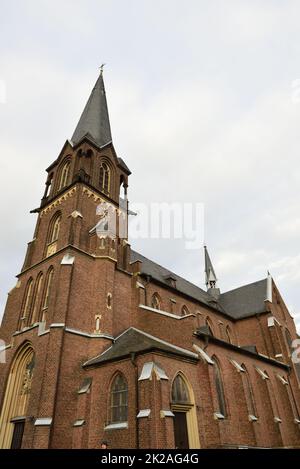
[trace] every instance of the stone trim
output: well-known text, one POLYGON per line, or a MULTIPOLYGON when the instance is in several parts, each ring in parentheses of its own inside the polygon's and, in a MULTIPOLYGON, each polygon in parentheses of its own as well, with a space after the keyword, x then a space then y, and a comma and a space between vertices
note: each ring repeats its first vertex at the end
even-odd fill
POLYGON ((45 417, 47 418, 37 418, 35 421, 34 425, 37 426, 50 426, 52 423, 52 418, 48 417, 49 418, 45 417))
POLYGON ((139 308, 147 310, 155 313, 173 318, 173 319, 182 320, 192 316, 195 317, 195 314, 180 315, 176 315, 172 313, 167 312, 162 310, 158 310, 154 308, 146 306, 146 305, 139 304, 139 308))

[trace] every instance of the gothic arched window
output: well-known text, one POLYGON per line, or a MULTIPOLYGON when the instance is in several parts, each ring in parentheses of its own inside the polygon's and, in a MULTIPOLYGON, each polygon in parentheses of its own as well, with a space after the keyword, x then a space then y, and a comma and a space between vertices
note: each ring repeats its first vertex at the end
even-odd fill
POLYGON ((184 305, 181 310, 181 315, 184 316, 188 315, 189 313, 189 312, 188 308, 184 305))
POLYGON ((69 181, 70 165, 70 160, 69 160, 65 162, 62 168, 60 173, 60 177, 59 181, 58 190, 60 190, 67 185, 69 181))
POLYGON ((152 296, 151 303, 151 307, 158 310, 160 309, 160 301, 158 296, 155 292, 152 296))
POLYGON ((214 366, 214 378, 217 397, 218 407, 217 412, 226 417, 227 413, 226 410, 226 406, 225 397, 222 378, 220 367, 218 362, 216 358, 214 357, 213 356, 214 366))
POLYGON ((57 245, 57 241, 59 236, 61 221, 61 214, 59 211, 58 213, 54 215, 54 216, 50 222, 48 236, 47 249, 46 254, 47 258, 50 255, 54 254, 56 251, 57 245))
POLYGON ((175 404, 189 404, 190 402, 190 398, 188 388, 185 381, 179 373, 174 380, 173 382, 172 389, 172 403, 175 404))
POLYGON ((100 166, 100 190, 106 193, 109 193, 110 191, 110 186, 111 172, 109 167, 107 163, 103 162, 102 162, 100 166))
POLYGON ((243 372, 243 376, 245 380, 245 389, 246 399, 248 410, 248 414, 254 416, 256 416, 256 408, 255 404, 253 391, 249 376, 246 368, 244 364, 241 364, 242 368, 244 368, 245 372, 244 374, 243 372))
POLYGON ((53 226, 51 236, 50 242, 56 241, 58 239, 60 226, 61 218, 61 216, 60 216, 58 217, 57 217, 53 224, 53 226))
POLYGON ((35 288, 33 300, 32 314, 31 319, 31 325, 35 323, 38 317, 38 313, 39 311, 41 294, 43 279, 43 275, 44 274, 40 273, 37 278, 37 279, 35 283, 35 288))
POLYGON ((128 389, 127 382, 124 376, 119 373, 114 379, 111 385, 110 396, 110 423, 126 422, 128 417, 128 389))
POLYGON ((21 316, 20 324, 20 328, 21 328, 25 325, 28 320, 30 312, 32 302, 33 286, 33 280, 34 279, 30 278, 27 283, 27 285, 25 291, 21 316))
POLYGON ((48 177, 46 183, 45 191, 44 195, 43 199, 44 198, 48 197, 51 191, 52 184, 53 180, 53 173, 51 173, 48 177))
POLYGON ((49 299, 51 291, 52 284, 54 271, 53 267, 50 267, 47 274, 45 288, 44 290, 44 294, 42 304, 42 316, 41 320, 44 321, 45 321, 46 313, 46 311, 49 305, 49 299))

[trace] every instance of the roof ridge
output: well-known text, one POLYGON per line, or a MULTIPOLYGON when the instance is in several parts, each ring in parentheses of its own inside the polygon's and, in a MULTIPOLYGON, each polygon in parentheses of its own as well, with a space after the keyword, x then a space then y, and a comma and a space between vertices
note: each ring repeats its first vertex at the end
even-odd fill
MULTIPOLYGON (((131 332, 143 336, 149 340, 145 343, 145 339, 137 340, 137 336, 133 336, 135 345, 146 343, 144 349, 138 350, 138 351, 151 349, 151 343, 154 344, 154 348, 160 350, 168 350, 174 353, 178 353, 182 354, 186 357, 193 358, 198 358, 197 354, 187 348, 184 348, 178 345, 172 344, 172 343, 148 333, 133 326, 126 329, 114 339, 114 341, 107 349, 103 351, 99 354, 87 360, 82 366, 86 366, 99 363, 102 359, 106 360, 108 358, 104 356, 115 348, 113 347, 118 347, 118 343, 120 343, 119 347, 122 347, 122 335, 126 343, 125 335, 131 332)), ((125 355, 121 353, 120 356, 127 356, 130 352, 130 348, 125 355)))
POLYGON ((259 283, 264 282, 262 281, 267 281, 267 277, 266 277, 259 280, 242 285, 238 287, 234 288, 230 290, 224 291, 226 292, 221 293, 221 296, 226 295, 228 293, 230 293, 243 288, 259 283))
POLYGON ((136 328, 133 326, 132 326, 128 329, 132 329, 138 332, 151 339, 153 339, 164 344, 174 348, 186 352, 190 352, 191 354, 195 354, 193 352, 187 349, 171 343, 172 342, 165 341, 165 340, 160 338, 141 330, 136 328))
MULTIPOLYGON (((166 267, 165 267, 157 262, 152 260, 153 259, 147 258, 147 257, 132 249, 130 250, 140 256, 165 270, 167 270, 170 274, 174 274, 178 278, 185 281, 186 282, 202 291, 205 295, 208 295, 206 291, 197 285, 197 284, 190 281, 173 271, 166 267)), ((135 262, 139 259, 135 259, 134 261, 130 262, 131 263, 135 262)))

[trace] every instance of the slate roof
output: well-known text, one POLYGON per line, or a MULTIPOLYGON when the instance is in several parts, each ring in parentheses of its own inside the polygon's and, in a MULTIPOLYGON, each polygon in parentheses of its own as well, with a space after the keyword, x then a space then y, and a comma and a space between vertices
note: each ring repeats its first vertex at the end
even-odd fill
POLYGON ((266 311, 265 304, 267 285, 267 278, 232 290, 221 294, 217 302, 206 291, 177 275, 172 272, 140 254, 135 251, 131 250, 131 263, 138 260, 142 261, 141 274, 148 275, 159 282, 169 286, 167 278, 171 276, 176 279, 176 290, 192 298, 218 310, 232 319, 236 320, 245 318, 266 311))
POLYGON ((186 349, 176 346, 133 327, 131 327, 116 338, 114 343, 106 350, 102 354, 87 361, 83 366, 88 366, 100 364, 110 361, 118 360, 124 358, 128 358, 132 352, 138 353, 156 350, 185 358, 194 359, 198 359, 198 355, 195 353, 186 349))
POLYGON ((112 141, 108 110, 104 85, 102 73, 101 73, 98 78, 84 109, 71 140, 75 144, 79 142, 84 136, 88 136, 101 147, 112 141))
POLYGON ((266 310, 265 305, 267 286, 267 278, 259 281, 249 284, 221 294, 219 300, 219 304, 223 307, 226 312, 230 312, 230 316, 236 319, 240 319, 264 312, 266 310))
POLYGON ((131 250, 131 263, 138 260, 142 261, 141 272, 142 274, 149 275, 154 279, 168 286, 170 286, 167 280, 170 276, 176 280, 176 290, 196 299, 201 302, 209 306, 212 302, 212 297, 204 290, 181 277, 151 260, 143 256, 135 251, 131 250))

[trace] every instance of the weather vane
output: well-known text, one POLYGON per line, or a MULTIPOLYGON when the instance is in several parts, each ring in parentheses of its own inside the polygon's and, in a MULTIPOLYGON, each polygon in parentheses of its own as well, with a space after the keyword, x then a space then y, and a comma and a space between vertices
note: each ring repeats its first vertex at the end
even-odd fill
POLYGON ((102 63, 100 67, 100 72, 101 76, 103 73, 103 69, 106 64, 104 63, 102 63))

